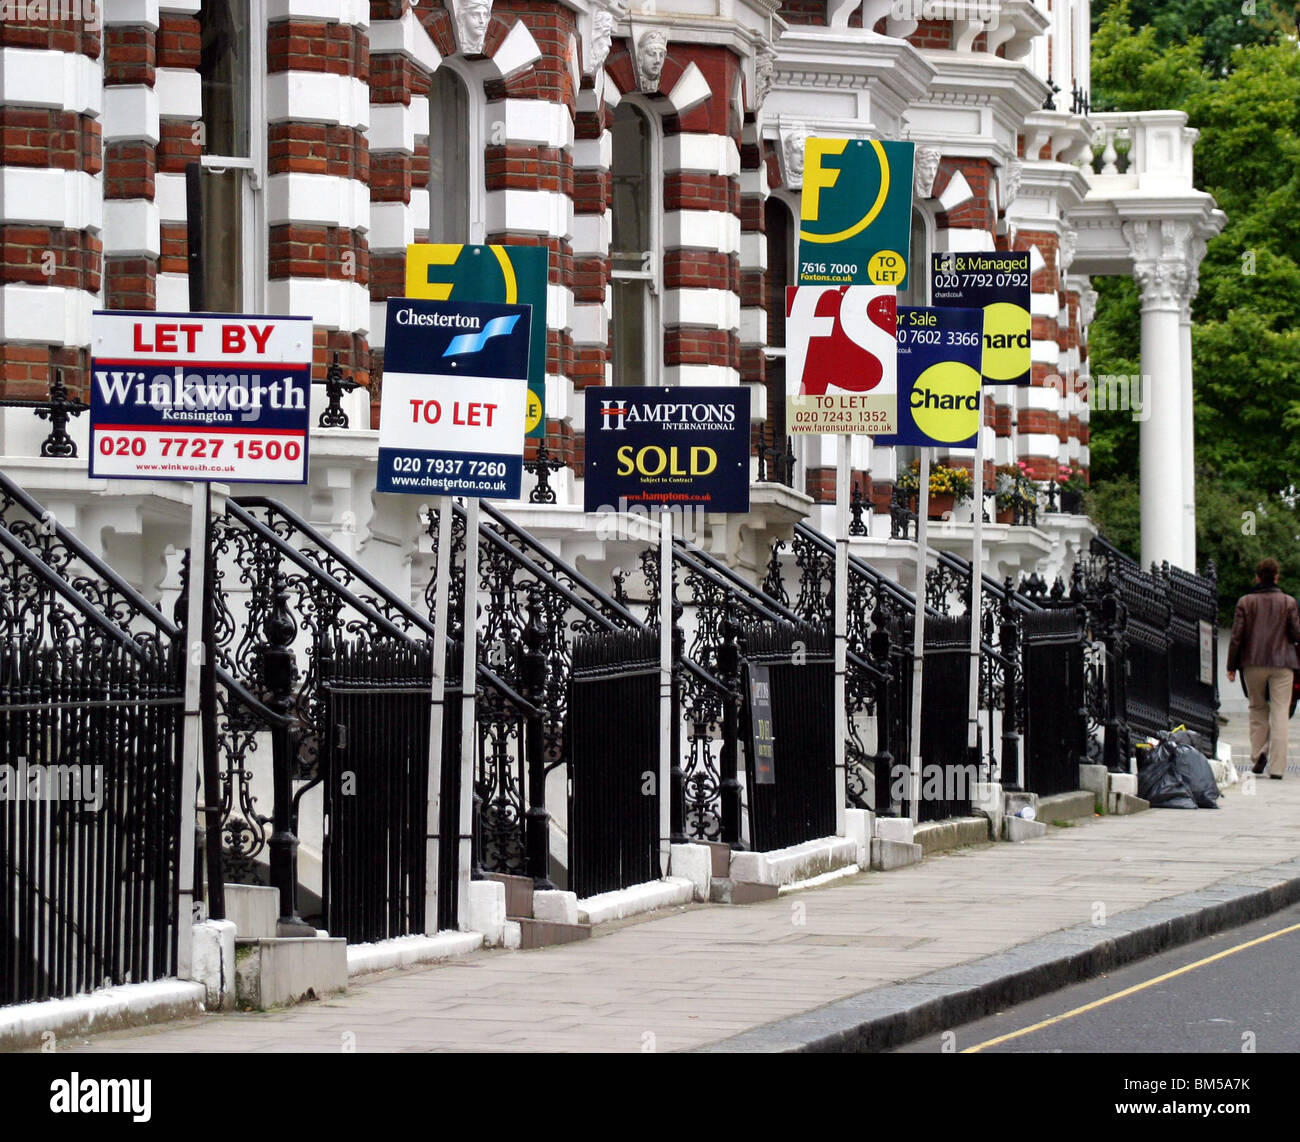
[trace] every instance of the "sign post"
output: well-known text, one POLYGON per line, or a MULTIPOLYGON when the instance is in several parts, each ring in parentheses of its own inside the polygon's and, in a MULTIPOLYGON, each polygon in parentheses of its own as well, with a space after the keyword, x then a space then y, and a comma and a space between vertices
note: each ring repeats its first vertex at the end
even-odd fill
POLYGON ((476 668, 479 498, 518 498, 521 484, 531 326, 529 306, 392 298, 388 302, 385 347, 385 376, 380 417, 377 491, 434 496, 439 527, 436 567, 435 629, 431 671, 429 768, 426 805, 426 932, 437 931, 437 893, 441 831, 442 738, 445 719, 445 655, 451 567, 452 495, 465 496, 467 517, 463 627, 463 674, 461 708, 461 792, 458 820, 458 918, 463 925, 469 916, 468 894, 472 857, 476 668))
MULTIPOLYGON (((605 387, 586 389, 586 442, 584 510, 605 513, 642 505, 654 509, 658 522, 660 619, 660 716, 659 763, 661 871, 666 873, 671 841, 672 773, 676 718, 672 708, 673 570, 673 508, 694 508, 714 512, 743 512, 749 509, 749 399, 744 393, 730 387, 673 388, 605 387)), ((736 774, 723 774, 723 796, 736 795, 735 818, 739 820, 736 774)))
MULTIPOLYGON (((189 482, 191 502, 181 783, 183 812, 178 869, 180 897, 178 963, 182 978, 188 974, 196 860, 196 796, 201 765, 205 817, 220 813, 219 775, 214 747, 204 747, 205 729, 212 734, 214 668, 211 641, 211 564, 208 536, 212 481, 303 484, 307 480, 312 320, 305 317, 97 310, 92 316, 92 337, 89 477, 189 482)), ((209 819, 205 835, 209 867, 220 861, 219 821, 209 819)), ((292 837, 276 838, 282 852, 296 844, 292 837)), ((223 912, 220 900, 208 900, 218 918, 223 912)))
MULTIPOLYGON (((984 384, 1029 385, 1031 374, 1031 335, 1029 254, 1004 252, 973 254, 950 253, 934 255, 932 293, 936 306, 979 307, 984 313, 981 369, 984 384)), ((970 671, 968 698, 968 753, 972 762, 980 766, 979 685, 981 650, 982 581, 984 570, 983 522, 984 500, 983 410, 981 401, 976 435, 973 480, 975 499, 971 566, 972 588, 971 600, 970 671)))

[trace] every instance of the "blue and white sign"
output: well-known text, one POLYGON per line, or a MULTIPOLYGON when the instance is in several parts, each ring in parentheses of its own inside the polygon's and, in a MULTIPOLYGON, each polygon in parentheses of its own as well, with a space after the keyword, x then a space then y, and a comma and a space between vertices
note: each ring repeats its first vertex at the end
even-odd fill
POLYGON ((648 388, 640 387, 594 387, 586 389, 586 427, 584 501, 585 511, 624 510, 630 506, 696 507, 715 512, 743 512, 749 509, 749 420, 750 398, 746 390, 722 387, 648 388))
POLYGON ((878 443, 931 447, 974 448, 981 411, 981 366, 983 347, 984 310, 973 308, 899 307, 897 313, 897 362, 899 397, 898 433, 876 438, 878 443))
POLYGON ((305 483, 307 475, 313 324, 309 317, 169 313, 137 311, 96 311, 92 316, 90 442, 90 477, 98 478, 235 482, 305 483))
POLYGON ((395 298, 388 301, 380 424, 377 489, 384 492, 514 499, 520 495, 526 419, 531 306, 395 298))

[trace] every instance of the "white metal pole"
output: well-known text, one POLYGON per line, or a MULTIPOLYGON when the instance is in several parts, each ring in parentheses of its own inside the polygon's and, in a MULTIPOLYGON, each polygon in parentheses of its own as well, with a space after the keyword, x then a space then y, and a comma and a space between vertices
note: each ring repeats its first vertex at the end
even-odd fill
POLYGON ((187 592, 184 705, 180 799, 181 811, 178 868, 177 955, 177 974, 180 979, 188 979, 191 975, 196 826, 199 762, 202 745, 201 684, 203 656, 207 651, 202 642, 204 590, 206 576, 209 485, 192 482, 191 489, 190 553, 187 592))
POLYGON ((984 507, 984 424, 983 390, 981 386, 979 395, 973 481, 975 508, 971 562, 972 592, 970 606, 971 622, 968 703, 968 749, 974 753, 979 746, 979 684, 981 653, 982 578, 984 565, 983 529, 984 507))
POLYGON ((930 458, 930 450, 922 447, 920 456, 916 560, 911 726, 911 751, 909 781, 909 800, 910 816, 914 825, 918 822, 922 759, 920 750, 923 686, 926 570, 927 559, 930 458))
POLYGON ((465 572, 463 608, 463 654, 461 714, 461 758, 459 859, 458 878, 458 924, 463 928, 469 921, 469 887, 472 869, 472 844, 474 776, 477 747, 476 721, 477 635, 479 500, 475 497, 466 497, 465 572))
POLYGON ((435 564, 435 607, 433 644, 431 648, 431 680, 426 822, 425 932, 431 936, 438 931, 438 904, 441 838, 441 789, 443 754, 443 730, 445 719, 446 655, 453 518, 453 503, 451 495, 438 496, 432 510, 436 512, 438 543, 435 564))
POLYGON ((836 545, 834 591, 834 714, 836 825, 836 836, 844 836, 846 827, 847 769, 847 668, 849 547, 851 436, 845 432, 839 436, 836 490, 836 545))
POLYGON ((672 751, 674 742, 672 700, 672 647, 673 625, 672 605, 673 587, 673 536, 671 514, 667 507, 659 506, 659 515, 660 677, 659 760, 659 784, 660 876, 668 876, 671 841, 671 798, 676 795, 672 786, 672 751))

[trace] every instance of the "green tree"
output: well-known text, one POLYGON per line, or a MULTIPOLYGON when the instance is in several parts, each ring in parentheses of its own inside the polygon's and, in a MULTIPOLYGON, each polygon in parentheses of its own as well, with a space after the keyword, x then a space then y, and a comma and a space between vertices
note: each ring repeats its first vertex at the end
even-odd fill
MULTIPOLYGON (((1213 194, 1228 216, 1228 226, 1210 244, 1200 270, 1200 290, 1193 306, 1193 334, 1199 550, 1202 559, 1213 558, 1220 569, 1221 592, 1228 607, 1250 585, 1255 561, 1270 553, 1286 563, 1297 550, 1300 525, 1295 509, 1300 461, 1300 192, 1300 53, 1293 33, 1272 4, 1256 31, 1226 33, 1221 4, 1214 19, 1195 21, 1212 6, 1193 0, 1158 5, 1122 0, 1099 7, 1093 47, 1094 105, 1128 110, 1182 108, 1201 135, 1195 153, 1197 186, 1213 194)), ((1137 473, 1139 425, 1125 412, 1095 411, 1090 423, 1094 516, 1118 546, 1136 554, 1138 539, 1137 473)), ((1139 374, 1140 313, 1137 288, 1130 279, 1106 278, 1094 282, 1101 297, 1088 339, 1091 374, 1139 374)))

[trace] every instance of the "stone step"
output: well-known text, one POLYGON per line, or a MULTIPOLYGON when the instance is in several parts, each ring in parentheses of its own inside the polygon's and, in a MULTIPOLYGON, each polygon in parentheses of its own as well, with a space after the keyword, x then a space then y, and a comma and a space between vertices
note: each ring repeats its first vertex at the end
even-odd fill
POLYGON ((1037 809, 1037 819, 1049 825, 1059 821, 1067 821, 1093 818, 1096 808, 1096 794, 1089 790, 1080 790, 1054 795, 1040 797, 1037 809))
POLYGON ((711 877, 724 879, 729 877, 731 853, 731 845, 719 842, 702 841, 692 841, 691 843, 706 845, 711 851, 711 877))
POLYGON ((224 888, 225 918, 236 925, 237 939, 271 939, 277 936, 276 926, 279 913, 279 890, 273 887, 241 884, 226 884, 224 888))
POLYGON ((763 884, 736 880, 723 877, 712 879, 710 885, 710 902, 715 903, 737 905, 743 905, 778 898, 780 885, 774 884, 763 884))
POLYGON ((292 937, 288 938, 237 939, 235 955, 236 981, 236 999, 239 1007, 258 1010, 293 1004, 306 999, 318 999, 347 989, 348 979, 347 945, 345 939, 325 937, 292 937))
POLYGON ((511 919, 530 919, 534 917, 533 902, 534 884, 532 878, 508 874, 490 873, 483 878, 501 883, 505 888, 505 904, 506 916, 511 919))
POLYGON ((556 921, 521 918, 516 921, 520 928, 520 949, 533 949, 570 943, 591 938, 591 928, 590 924, 570 924, 556 921))

